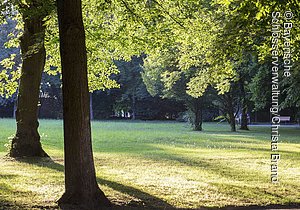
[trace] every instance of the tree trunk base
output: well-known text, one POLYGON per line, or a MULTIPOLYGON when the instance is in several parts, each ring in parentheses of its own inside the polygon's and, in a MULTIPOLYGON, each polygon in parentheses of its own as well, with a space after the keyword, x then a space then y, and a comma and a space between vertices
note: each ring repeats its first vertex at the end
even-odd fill
POLYGON ((88 197, 83 195, 82 193, 74 192, 65 192, 62 196, 57 202, 60 208, 65 209, 95 210, 106 210, 107 208, 112 206, 111 203, 100 189, 99 188, 96 192, 88 197))
POLYGON ((246 127, 242 126, 238 129, 243 130, 249 130, 248 126, 244 126, 246 127))
POLYGON ((197 131, 202 131, 203 130, 201 126, 199 127, 194 127, 194 129, 192 130, 197 131))
POLYGON ((237 131, 236 128, 235 124, 231 124, 230 126, 231 128, 231 132, 236 132, 237 131))
POLYGON ((40 141, 29 141, 26 139, 23 140, 23 137, 22 139, 18 137, 14 137, 14 138, 12 141, 12 146, 9 153, 9 156, 14 158, 25 157, 49 157, 49 156, 42 148, 40 141))

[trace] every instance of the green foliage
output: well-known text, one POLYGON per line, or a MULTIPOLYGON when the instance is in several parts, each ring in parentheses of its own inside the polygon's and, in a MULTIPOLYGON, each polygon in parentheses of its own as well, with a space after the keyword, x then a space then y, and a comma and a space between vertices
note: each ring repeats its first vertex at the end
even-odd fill
MULTIPOLYGON (((299 48, 299 20, 299 9, 300 5, 295 1, 289 1, 291 2, 269 0, 269 1, 231 0, 225 3, 221 1, 216 1, 219 7, 219 13, 218 11, 219 18, 223 18, 224 29, 218 40, 218 47, 227 55, 238 55, 240 50, 258 51, 260 60, 262 60, 269 55, 271 46, 269 38, 272 24, 272 12, 281 12, 280 20, 281 25, 285 11, 292 11, 294 15, 291 21, 294 25, 291 36, 292 36, 292 43, 295 48, 299 48)), ((297 60, 299 52, 295 52, 295 59, 297 60)))
MULTIPOLYGON (((86 31, 86 38, 88 57, 90 91, 98 90, 102 90, 106 88, 118 87, 117 83, 110 79, 110 75, 118 73, 113 61, 119 59, 130 60, 131 56, 140 54, 143 52, 149 55, 154 55, 163 50, 170 48, 177 49, 178 55, 176 59, 178 63, 178 69, 183 72, 192 67, 198 68, 211 64, 209 57, 213 41, 214 41, 219 25, 214 22, 213 16, 207 15, 203 5, 197 1, 161 1, 141 2, 132 0, 124 1, 115 0, 113 1, 95 1, 83 2, 84 19, 86 31)), ((30 1, 20 3, 18 8, 20 13, 26 18, 33 17, 39 13, 47 17, 45 23, 47 27, 47 32, 45 43, 47 49, 48 55, 46 70, 49 74, 55 74, 55 71, 51 70, 50 66, 58 66, 57 71, 59 71, 59 49, 56 16, 51 9, 51 1, 47 2, 39 8, 33 8, 30 1)), ((203 70, 199 70, 195 77, 188 85, 189 93, 195 97, 201 96, 209 83, 215 83, 222 93, 228 79, 232 78, 231 71, 228 64, 216 70, 217 65, 203 70), (208 82, 203 85, 204 80, 208 82), (214 75, 213 72, 219 72, 214 75), (208 81, 209 75, 212 75, 208 81)), ((175 77, 171 77, 175 80, 179 78, 179 74, 175 77)), ((170 74, 175 76, 175 72, 170 74)), ((168 81, 172 83, 170 79, 168 81)))
POLYGON ((284 87, 283 92, 286 96, 284 100, 283 100, 281 104, 281 108, 293 107, 297 107, 299 110, 300 104, 300 72, 299 65, 296 65, 296 63, 293 67, 292 77, 282 79, 282 81, 281 85, 284 87))
MULTIPOLYGON (((55 5, 53 0, 39 1, 29 0, 17 1, 13 0, 9 0, 1 3, 0 7, 2 10, 1 15, 1 19, 12 27, 7 27, 4 35, 5 42, 4 46, 6 47, 5 51, 10 52, 15 49, 17 49, 15 53, 9 53, 4 57, 0 59, 1 65, 0 87, 0 96, 11 97, 17 90, 21 71, 20 70, 21 68, 19 64, 22 63, 19 50, 19 40, 22 35, 23 31, 23 20, 27 19, 31 19, 42 18, 46 21, 50 13, 54 11, 55 5)), ((31 46, 27 54, 22 54, 22 57, 31 56, 39 47, 40 43, 42 43, 45 41, 38 38, 37 39, 36 43, 31 46)))
MULTIPOLYGON (((293 18, 286 21, 294 24, 290 34, 292 50, 293 69, 291 78, 284 78, 280 76, 281 81, 280 86, 282 91, 281 108, 291 107, 299 104, 298 89, 299 85, 298 81, 299 75, 299 56, 300 38, 299 33, 300 27, 300 4, 296 1, 277 1, 271 0, 267 1, 235 0, 226 1, 218 0, 215 3, 219 9, 216 13, 218 19, 222 19, 224 25, 223 29, 215 43, 215 47, 220 55, 224 55, 230 59, 237 60, 243 60, 244 52, 250 52, 256 54, 259 59, 257 65, 257 72, 249 86, 252 93, 252 99, 256 105, 256 109, 260 109, 266 106, 270 97, 270 83, 271 77, 269 76, 270 68, 271 44, 270 39, 272 24, 272 12, 280 12, 279 23, 282 25, 285 18, 284 15, 287 10, 293 12, 293 18)), ((283 46, 283 39, 280 38, 278 45, 281 50, 283 46)), ((283 54, 280 50, 279 56, 282 60, 283 54)))
POLYGON ((117 80, 121 84, 121 88, 125 90, 123 95, 127 98, 134 94, 138 99, 141 99, 148 96, 146 89, 142 80, 141 74, 142 70, 141 66, 143 62, 142 59, 144 58, 140 57, 133 57, 130 62, 122 61, 115 61, 115 63, 120 73, 117 80))
POLYGON ((260 110, 264 108, 269 104, 271 95, 271 91, 269 88, 265 88, 271 85, 270 82, 270 77, 271 77, 269 69, 270 69, 270 63, 266 63, 266 64, 258 66, 255 70, 256 71, 249 84, 249 89, 251 92, 251 99, 255 104, 255 110, 260 110))
POLYGON ((18 80, 20 76, 20 68, 18 64, 18 60, 20 59, 19 53, 19 49, 14 47, 14 46, 10 40, 14 40, 14 35, 19 30, 15 29, 16 26, 15 21, 11 20, 6 20, 6 22, 1 25, 0 28, 0 43, 1 47, 0 60, 0 97, 2 96, 8 98, 8 97, 13 95, 15 92, 18 86, 18 80), (12 46, 8 46, 9 43, 12 46), (10 47, 9 49, 6 47, 10 47))
POLYGON ((167 52, 162 52, 161 54, 157 54, 149 55, 144 61, 142 77, 147 89, 153 96, 156 95, 160 96, 164 98, 174 98, 178 100, 183 100, 186 96, 186 86, 185 77, 183 73, 178 70, 177 65, 175 54, 171 51, 167 52))
MULTIPOLYGON (((292 2, 287 3, 274 1, 228 0, 202 1, 191 0, 187 1, 180 0, 174 1, 169 0, 165 1, 160 0, 142 1, 131 0, 87 1, 83 0, 83 10, 86 35, 86 42, 88 57, 90 92, 119 87, 118 83, 111 77, 119 72, 113 60, 120 60, 129 61, 131 57, 146 54, 147 58, 145 65, 148 70, 142 77, 151 95, 163 95, 170 91, 177 82, 183 79, 185 84, 184 90, 189 95, 195 98, 201 97, 209 86, 214 86, 221 95, 229 91, 230 83, 238 80, 237 67, 246 59, 247 53, 252 53, 259 58, 259 64, 264 65, 270 50, 269 35, 271 24, 271 12, 278 11, 283 12, 289 10, 294 12, 292 37, 292 43, 295 49, 299 48, 300 39, 299 32, 299 4, 292 2)), ((18 29, 23 25, 20 16, 31 17, 38 15, 44 15, 47 28, 45 43, 48 55, 45 70, 49 75, 56 75, 60 70, 60 64, 57 20, 52 0, 45 1, 38 9, 30 8, 32 1, 23 1, 19 4, 12 0, 2 4, 1 9, 13 14, 18 21, 18 29), (7 5, 16 5, 20 13, 13 13, 7 5), (59 67, 54 70, 53 66, 59 67)), ((297 68, 290 79, 284 81, 285 93, 289 101, 297 102, 297 91, 299 72, 297 68)), ((18 34, 8 42, 7 46, 16 46, 18 34)), ((299 51, 295 50, 293 57, 295 66, 298 65, 299 51)), ((286 101, 281 105, 285 107, 292 105, 286 101)))
POLYGON ((156 60, 151 57, 146 57, 148 58, 144 61, 143 68, 143 72, 141 73, 143 81, 146 86, 147 90, 152 96, 161 95, 164 85, 162 81, 162 75, 164 66, 161 66, 161 62, 160 64, 159 60, 156 60))

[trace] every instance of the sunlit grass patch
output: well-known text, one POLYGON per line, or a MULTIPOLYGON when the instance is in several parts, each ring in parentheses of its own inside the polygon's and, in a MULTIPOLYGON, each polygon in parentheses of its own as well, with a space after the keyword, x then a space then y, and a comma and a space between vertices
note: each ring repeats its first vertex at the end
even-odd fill
MULTIPOLYGON (((113 121, 109 122, 93 122, 93 145, 98 182, 101 188, 114 204, 126 206, 149 207, 149 209, 178 207, 182 208, 213 207, 279 204, 288 205, 292 203, 300 203, 300 146, 299 138, 300 130, 296 128, 282 128, 282 141, 279 145, 279 152, 282 157, 279 170, 280 184, 276 185, 270 183, 270 129, 266 127, 254 127, 249 131, 240 131, 236 133, 230 133, 228 125, 208 123, 204 125, 204 132, 193 132, 187 124, 170 122, 146 122, 113 121)), ((42 120, 40 128, 44 148, 53 160, 45 159, 41 160, 29 159, 17 161, 4 157, 7 149, 3 146, 8 142, 8 137, 14 133, 14 120, 0 120, 0 157, 0 206, 4 205, 9 209, 38 209, 42 206, 49 208, 57 208, 55 202, 64 191, 63 156, 63 143, 62 122, 53 120, 42 120)))

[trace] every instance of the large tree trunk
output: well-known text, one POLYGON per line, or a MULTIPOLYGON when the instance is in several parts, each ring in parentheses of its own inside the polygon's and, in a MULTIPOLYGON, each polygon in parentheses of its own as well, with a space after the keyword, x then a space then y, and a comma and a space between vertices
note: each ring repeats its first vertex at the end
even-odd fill
POLYGON ((11 157, 32 157, 36 156, 43 157, 49 156, 43 151, 40 141, 40 137, 38 131, 38 105, 40 85, 42 73, 44 68, 46 55, 44 45, 45 28, 43 24, 43 17, 23 17, 24 25, 24 31, 20 41, 23 62, 22 64, 21 75, 18 93, 16 116, 17 128, 16 134, 12 141, 12 146, 10 152, 11 157))
POLYGON ((94 163, 92 151, 90 118, 89 99, 87 72, 87 60, 84 28, 82 19, 81 0, 57 0, 59 26, 61 59, 63 84, 63 100, 64 122, 64 138, 65 172, 65 192, 58 202, 60 206, 73 205, 79 209, 100 209, 111 204, 110 203, 98 186, 96 179, 94 163))

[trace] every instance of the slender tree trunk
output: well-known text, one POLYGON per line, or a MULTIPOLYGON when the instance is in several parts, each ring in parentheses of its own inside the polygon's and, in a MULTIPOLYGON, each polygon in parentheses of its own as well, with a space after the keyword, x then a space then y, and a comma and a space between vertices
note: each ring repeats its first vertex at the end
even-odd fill
POLYGON ((240 129, 243 130, 249 130, 248 125, 247 109, 247 107, 245 106, 243 107, 242 108, 241 123, 240 129))
POLYGON ((229 115, 229 121, 231 129, 232 132, 236 132, 236 124, 235 119, 234 112, 230 112, 229 115))
POLYGON ((193 124, 194 128, 192 128, 196 131, 202 131, 203 114, 203 110, 202 99, 200 98, 196 99, 193 99, 193 107, 191 109, 193 112, 195 116, 194 115, 194 120, 193 124))
POLYGON ((136 99, 134 94, 133 93, 132 100, 132 120, 136 120, 136 99))
POLYGON ((201 108, 197 110, 195 114, 194 130, 197 131, 202 131, 202 110, 201 108))
POLYGON ((43 150, 40 141, 40 137, 38 131, 38 105, 40 85, 42 73, 44 68, 46 55, 44 45, 45 28, 43 24, 43 17, 23 17, 24 25, 24 31, 20 41, 23 62, 22 64, 21 75, 18 93, 16 116, 17 129, 16 134, 12 141, 12 146, 10 152, 10 157, 30 157, 35 156, 44 157, 48 156, 43 150))
POLYGON ((236 132, 236 128, 235 115, 234 109, 233 100, 232 96, 230 94, 232 93, 228 93, 225 97, 227 110, 228 115, 228 119, 231 129, 232 132, 236 132))
POLYGON ((243 130, 249 130, 248 125, 247 110, 246 95, 245 91, 244 82, 241 78, 240 80, 240 84, 241 98, 241 103, 242 107, 241 112, 242 110, 241 120, 241 124, 240 129, 243 130))
POLYGON ((82 19, 81 0, 57 0, 59 27, 63 85, 63 100, 64 122, 64 138, 65 172, 65 192, 58 202, 60 206, 73 205, 78 209, 87 209, 92 210, 97 209, 101 209, 105 206, 109 206, 110 202, 105 196, 97 184, 93 156, 92 151, 91 134, 89 98, 87 72, 87 60, 84 28, 82 19))

